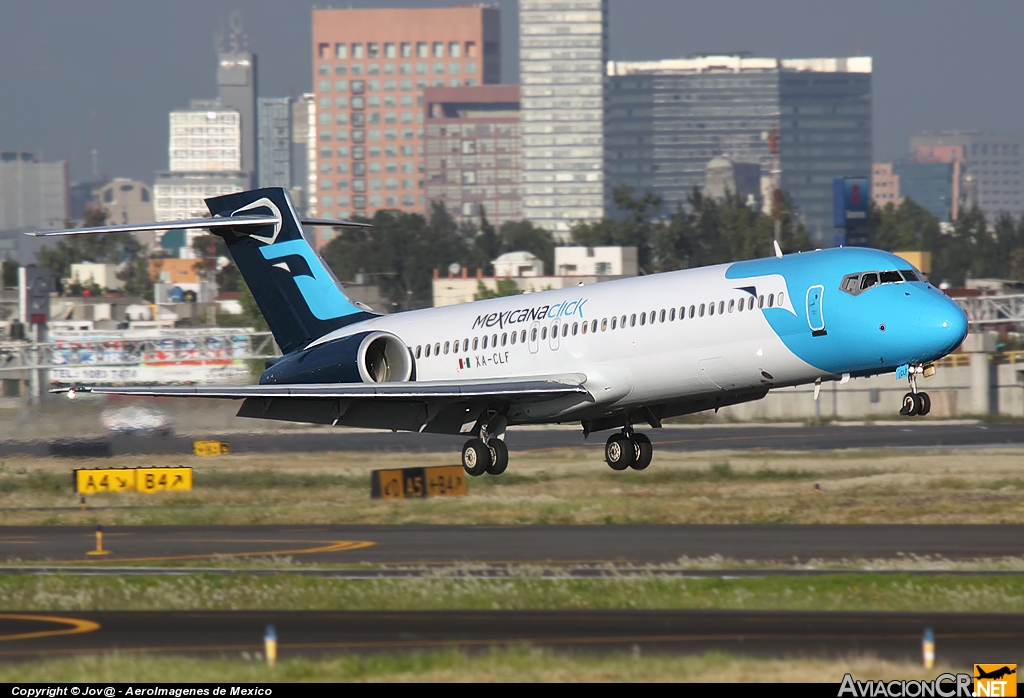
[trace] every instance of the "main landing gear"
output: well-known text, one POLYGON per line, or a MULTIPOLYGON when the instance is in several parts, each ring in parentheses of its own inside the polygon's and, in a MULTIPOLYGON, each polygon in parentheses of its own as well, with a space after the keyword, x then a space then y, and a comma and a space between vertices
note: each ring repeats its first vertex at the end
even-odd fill
POLYGON ((929 395, 925 392, 919 392, 917 386, 917 376, 925 371, 922 366, 910 366, 908 369, 908 379, 911 391, 904 396, 901 408, 899 412, 901 416, 925 416, 930 412, 931 404, 929 395))
POLYGON ((486 428, 481 428, 481 437, 468 440, 464 445, 462 451, 462 464, 467 474, 475 477, 487 473, 493 475, 499 475, 507 469, 509 461, 509 454, 507 446, 502 439, 487 432, 486 428))
POLYGON ((635 433, 631 426, 626 426, 621 433, 611 435, 606 443, 606 461, 613 470, 622 471, 631 468, 635 470, 643 470, 650 465, 653 455, 653 447, 648 437, 641 433, 635 433))

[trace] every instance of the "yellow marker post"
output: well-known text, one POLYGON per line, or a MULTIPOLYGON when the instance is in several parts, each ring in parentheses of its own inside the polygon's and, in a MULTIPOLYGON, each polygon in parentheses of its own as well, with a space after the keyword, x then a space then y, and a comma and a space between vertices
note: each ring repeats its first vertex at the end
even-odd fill
POLYGON ((267 664, 272 667, 275 665, 277 657, 277 639, 275 625, 268 625, 266 629, 264 640, 265 646, 265 655, 267 664))
POLYGON ((96 549, 85 553, 88 555, 106 555, 111 552, 108 550, 104 550, 102 545, 103 539, 103 534, 102 525, 97 525, 95 534, 96 542, 96 549))
POLYGON ((922 640, 923 664, 924 668, 929 669, 933 668, 935 657, 935 640, 932 628, 926 628, 922 640))

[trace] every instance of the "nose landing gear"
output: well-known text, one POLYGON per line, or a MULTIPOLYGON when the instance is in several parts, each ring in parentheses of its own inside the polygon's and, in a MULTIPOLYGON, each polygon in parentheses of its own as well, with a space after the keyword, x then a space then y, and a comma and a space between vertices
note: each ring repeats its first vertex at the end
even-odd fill
POLYGON ((925 392, 919 392, 917 385, 917 377, 924 372, 924 366, 909 366, 907 375, 911 391, 904 396, 901 408, 899 412, 901 416, 925 416, 930 412, 931 402, 929 395, 925 392))
POLYGON ((626 426, 621 433, 610 436, 606 443, 606 462, 613 470, 623 471, 629 468, 636 470, 643 470, 650 465, 653 455, 653 447, 648 437, 641 433, 635 433, 631 426, 626 426))

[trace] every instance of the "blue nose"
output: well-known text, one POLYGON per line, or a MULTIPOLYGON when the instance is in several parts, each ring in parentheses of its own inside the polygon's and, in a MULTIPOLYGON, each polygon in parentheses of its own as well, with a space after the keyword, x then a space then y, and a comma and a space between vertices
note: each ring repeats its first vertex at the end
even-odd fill
POLYGON ((968 333, 968 318, 960 306, 946 296, 936 294, 925 303, 921 311, 918 324, 919 331, 918 340, 923 360, 936 360, 953 351, 961 345, 968 333))

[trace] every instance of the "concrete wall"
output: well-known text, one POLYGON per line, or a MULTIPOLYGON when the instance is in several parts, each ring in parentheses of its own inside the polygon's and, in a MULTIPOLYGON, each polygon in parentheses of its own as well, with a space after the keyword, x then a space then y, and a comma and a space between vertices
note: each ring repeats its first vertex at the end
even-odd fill
MULTIPOLYGON (((763 400, 725 408, 718 413, 721 419, 733 421, 766 420, 849 419, 875 418, 884 419, 897 418, 903 395, 909 390, 906 379, 897 380, 891 374, 852 380, 842 385, 837 382, 822 384, 818 402, 813 401, 813 385, 774 390, 763 400)), ((985 362, 989 386, 972 386, 972 366, 938 367, 935 377, 919 379, 918 387, 932 398, 932 411, 928 418, 942 418, 976 416, 989 412, 1012 417, 1024 417, 1024 364, 994 364, 985 362), (983 404, 988 409, 978 409, 983 404)))

